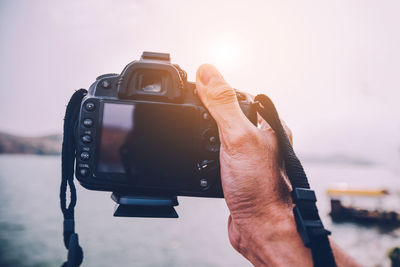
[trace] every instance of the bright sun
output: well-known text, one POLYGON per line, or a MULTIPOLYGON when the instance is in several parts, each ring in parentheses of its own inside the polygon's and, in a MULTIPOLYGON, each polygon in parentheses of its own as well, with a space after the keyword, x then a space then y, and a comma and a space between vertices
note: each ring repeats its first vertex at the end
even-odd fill
POLYGON ((213 44, 211 53, 212 57, 211 59, 213 64, 214 64, 218 67, 226 67, 230 66, 236 62, 237 62, 239 50, 236 42, 225 40, 221 40, 213 44))

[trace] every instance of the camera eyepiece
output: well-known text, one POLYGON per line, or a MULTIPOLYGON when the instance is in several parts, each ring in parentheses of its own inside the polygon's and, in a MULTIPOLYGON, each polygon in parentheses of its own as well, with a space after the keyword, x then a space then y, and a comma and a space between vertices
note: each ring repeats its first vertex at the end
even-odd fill
POLYGON ((182 99, 183 81, 183 77, 186 78, 186 73, 170 63, 170 55, 165 53, 143 52, 140 61, 134 61, 126 66, 121 75, 118 84, 118 96, 122 99, 142 99, 146 100, 150 99, 156 99, 160 101, 171 102, 178 102, 182 99))

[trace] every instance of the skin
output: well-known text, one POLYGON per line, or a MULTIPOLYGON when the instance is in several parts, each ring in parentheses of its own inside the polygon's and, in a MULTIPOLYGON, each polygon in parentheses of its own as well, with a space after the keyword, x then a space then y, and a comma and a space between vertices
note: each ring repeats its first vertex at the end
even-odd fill
MULTIPOLYGON (((200 99, 217 122, 221 143, 220 156, 222 185, 226 202, 230 212, 228 220, 228 233, 230 242, 234 248, 251 262, 255 266, 313 266, 311 251, 304 246, 297 232, 292 210, 293 205, 290 196, 290 187, 279 156, 275 133, 265 121, 259 117, 259 127, 255 127, 246 117, 241 110, 237 101, 234 91, 214 66, 205 64, 199 67, 196 77, 196 85, 200 99)), ((331 244, 338 266, 360 266, 333 242, 331 244)), ((290 139, 292 135, 288 127, 283 124, 290 139)))

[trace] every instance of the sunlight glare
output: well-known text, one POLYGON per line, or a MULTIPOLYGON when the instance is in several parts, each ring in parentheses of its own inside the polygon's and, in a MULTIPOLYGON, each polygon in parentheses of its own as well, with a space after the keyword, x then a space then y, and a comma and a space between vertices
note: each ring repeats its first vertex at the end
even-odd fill
POLYGON ((213 44, 211 56, 212 54, 211 62, 218 67, 227 68, 225 67, 230 67, 236 63, 238 59, 238 55, 239 51, 237 43, 230 40, 221 40, 213 44))

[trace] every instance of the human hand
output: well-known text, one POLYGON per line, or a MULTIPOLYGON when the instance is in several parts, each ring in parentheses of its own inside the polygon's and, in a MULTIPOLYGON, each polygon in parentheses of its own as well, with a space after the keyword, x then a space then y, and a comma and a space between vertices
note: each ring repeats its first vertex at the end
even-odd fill
MULTIPOLYGON (((222 185, 226 202, 230 212, 228 223, 228 232, 230 241, 233 247, 255 265, 289 265, 312 266, 312 261, 309 249, 305 248, 297 232, 292 210, 293 206, 289 193, 290 189, 279 155, 278 146, 274 132, 264 120, 259 117, 259 129, 249 121, 241 110, 234 91, 213 65, 203 65, 197 70, 196 85, 201 100, 215 120, 218 126, 221 143, 220 155, 221 175, 222 185), (290 253, 291 249, 296 250, 296 253, 290 253)), ((287 134, 291 140, 291 131, 285 126, 287 134)))

